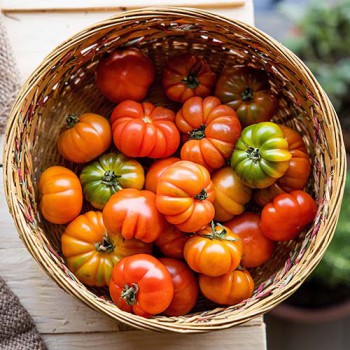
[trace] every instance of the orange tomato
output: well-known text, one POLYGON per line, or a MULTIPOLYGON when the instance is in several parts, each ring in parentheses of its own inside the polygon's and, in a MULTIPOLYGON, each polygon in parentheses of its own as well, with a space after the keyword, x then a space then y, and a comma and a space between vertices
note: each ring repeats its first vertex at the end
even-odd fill
POLYGON ((102 116, 91 113, 85 113, 79 117, 74 115, 69 115, 66 119, 67 124, 59 136, 57 145, 59 153, 66 159, 75 163, 82 163, 89 162, 103 153, 110 147, 112 139, 111 129, 108 120, 102 116))
POLYGON ((241 270, 237 269, 224 275, 216 277, 212 277, 204 275, 199 275, 199 285, 201 291, 206 298, 220 305, 235 305, 246 299, 250 298, 252 296, 254 289, 254 281, 249 272, 245 269, 241 270))
POLYGON ((54 224, 65 224, 71 221, 81 213, 83 200, 82 188, 79 179, 75 173, 67 168, 60 166, 52 166, 47 169, 41 174, 38 186, 40 198, 40 210, 45 219, 54 224))

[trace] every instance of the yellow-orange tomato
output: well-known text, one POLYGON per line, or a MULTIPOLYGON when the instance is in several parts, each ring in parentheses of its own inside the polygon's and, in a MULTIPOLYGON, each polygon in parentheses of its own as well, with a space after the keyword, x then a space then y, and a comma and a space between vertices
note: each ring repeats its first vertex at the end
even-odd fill
POLYGON ((199 275, 199 285, 201 291, 206 298, 220 305, 235 305, 246 299, 250 298, 252 296, 254 289, 254 281, 250 274, 247 270, 237 270, 239 269, 218 277, 211 277, 204 275, 199 275))
POLYGON ((217 226, 211 225, 197 232, 197 234, 189 239, 186 243, 184 249, 184 257, 189 266, 196 272, 204 274, 208 276, 220 276, 235 270, 238 266, 241 260, 243 252, 243 244, 239 236, 233 233, 231 230, 224 226, 218 225, 217 226))
POLYGON ((135 239, 128 240, 124 240, 121 235, 108 235, 103 222, 102 212, 96 211, 90 211, 75 218, 67 227, 61 238, 62 252, 68 267, 81 282, 87 285, 101 287, 109 285, 113 268, 123 257, 140 253, 152 254, 152 245, 140 241, 135 239))
POLYGON ((83 200, 82 188, 79 179, 75 173, 67 168, 60 166, 52 166, 44 171, 41 175, 38 186, 40 197, 40 210, 45 219, 52 223, 59 224, 65 224, 71 221, 81 213, 83 200))
POLYGON ((107 119, 99 115, 91 113, 86 113, 79 117, 74 115, 69 115, 66 120, 67 124, 59 136, 57 145, 60 154, 66 159, 75 163, 83 163, 88 162, 99 156, 103 153, 110 147, 112 140, 112 134, 110 125, 107 119))

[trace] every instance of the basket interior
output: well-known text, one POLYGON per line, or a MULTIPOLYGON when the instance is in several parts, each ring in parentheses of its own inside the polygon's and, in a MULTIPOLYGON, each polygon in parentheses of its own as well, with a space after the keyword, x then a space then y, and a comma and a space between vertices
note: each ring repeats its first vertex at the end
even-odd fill
MULTIPOLYGON (((272 293, 282 285, 286 285, 297 271, 295 265, 311 251, 317 249, 319 229, 328 212, 327 202, 322 200, 332 193, 331 186, 334 162, 334 145, 330 143, 321 106, 312 88, 314 83, 307 82, 297 66, 297 62, 278 51, 274 43, 267 45, 263 40, 269 40, 257 33, 253 34, 239 24, 207 16, 159 12, 136 14, 117 18, 83 32, 60 47, 27 82, 27 93, 20 102, 21 108, 17 115, 16 126, 18 134, 15 141, 22 157, 14 160, 14 168, 23 170, 20 174, 20 186, 16 187, 24 204, 23 215, 32 234, 58 267, 83 290, 87 288, 74 278, 65 267, 60 248, 60 238, 65 226, 51 224, 42 218, 38 209, 37 184, 41 173, 50 166, 60 164, 79 172, 81 167, 66 161, 58 154, 56 143, 60 130, 68 114, 97 113, 108 117, 114 106, 99 93, 95 85, 94 69, 97 63, 107 52, 127 47, 141 48, 151 59, 156 66, 157 78, 146 99, 158 105, 165 106, 176 111, 181 107, 168 100, 162 92, 159 78, 167 58, 180 51, 189 51, 205 58, 214 72, 219 75, 226 66, 243 64, 268 71, 274 91, 280 95, 280 111, 273 120, 290 126, 301 133, 309 151, 313 169, 307 189, 321 205, 315 223, 296 240, 279 244, 271 261, 252 271, 256 284, 256 290, 251 300, 257 300, 272 293)), ((201 299, 195 311, 213 310, 217 307, 201 299)), ((89 289, 97 296, 109 299, 107 289, 89 289)), ((249 301, 230 308, 232 310, 248 307, 249 301)), ((92 209, 86 204, 84 211, 92 209)))

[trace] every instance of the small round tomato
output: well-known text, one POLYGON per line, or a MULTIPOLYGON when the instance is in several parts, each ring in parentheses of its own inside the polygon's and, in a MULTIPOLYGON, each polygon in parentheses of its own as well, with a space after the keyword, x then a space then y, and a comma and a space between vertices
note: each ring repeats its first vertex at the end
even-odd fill
POLYGON ((243 66, 238 66, 225 69, 220 76, 216 84, 215 95, 224 103, 230 106, 236 111, 243 127, 253 124, 270 120, 274 116, 278 109, 279 105, 278 98, 271 90, 266 72, 249 67, 243 66))
POLYGON ((269 239, 279 241, 288 241, 295 238, 304 230, 307 225, 311 223, 315 216, 317 211, 317 205, 314 199, 307 193, 303 191, 297 190, 289 193, 281 194, 275 197, 272 202, 270 202, 262 208, 260 227, 263 234, 269 239))
POLYGON ((215 199, 214 201, 215 215, 214 219, 218 221, 226 221, 232 219, 235 215, 239 215, 245 210, 245 206, 250 200, 252 193, 251 189, 243 184, 233 169, 229 167, 223 167, 212 174, 212 180, 214 185, 215 199))
POLYGON ((83 196, 81 184, 76 174, 67 168, 60 166, 52 166, 47 169, 41 174, 38 186, 40 199, 40 210, 45 219, 54 224, 65 224, 71 221, 81 213, 83 201, 83 196))
POLYGON ((163 173, 159 179, 156 196, 156 204, 159 211, 164 214, 167 221, 177 227, 180 231, 187 232, 193 232, 199 230, 210 222, 214 217, 215 211, 212 203, 215 197, 213 186, 209 172, 202 166, 189 161, 179 161, 168 167, 163 173))
POLYGON ((242 241, 238 235, 234 234, 231 230, 224 226, 220 225, 215 225, 213 224, 197 232, 195 236, 191 237, 186 243, 184 249, 184 257, 189 266, 196 272, 204 274, 208 276, 220 276, 236 269, 240 263, 243 252, 243 245, 242 241))
POLYGON ((159 178, 166 168, 180 160, 179 158, 175 157, 168 157, 170 158, 161 159, 154 162, 150 167, 146 174, 145 183, 145 189, 151 191, 155 193, 157 188, 159 178))
POLYGON ((235 171, 245 185, 251 188, 265 188, 271 186, 276 180, 284 175, 288 168, 291 157, 288 144, 284 137, 282 130, 277 124, 270 122, 262 122, 257 124, 251 125, 243 129, 241 136, 237 142, 235 150, 232 155, 231 160, 231 166, 235 171))
POLYGON ((136 255, 126 257, 120 260, 115 266, 112 273, 112 277, 109 286, 109 291, 112 299, 117 306, 122 310, 146 317, 161 313, 169 307, 174 295, 174 288, 172 278, 166 267, 158 260, 152 256, 147 254, 134 254, 136 255))
POLYGON ((164 230, 166 226, 166 222, 163 216, 158 210, 156 206, 156 197, 154 193, 146 190, 140 190, 131 188, 127 188, 117 192, 112 196, 106 204, 103 210, 103 219, 108 232, 115 234, 119 233, 126 239, 136 238, 148 243, 155 241, 164 230))
POLYGON ((195 162, 204 166, 210 171, 220 168, 226 164, 226 160, 230 157, 234 149, 237 140, 241 133, 241 126, 234 109, 222 104, 218 98, 210 96, 204 99, 197 97, 193 97, 187 100, 178 112, 176 116, 176 124, 179 130, 190 138, 183 144, 181 151, 181 159, 195 162))
POLYGON ((102 58, 96 66, 96 83, 97 87, 106 98, 115 103, 118 103, 125 100, 129 100, 141 101, 146 97, 149 88, 155 78, 155 69, 151 60, 141 51, 135 48, 130 48, 113 52, 102 58))
POLYGON ((156 245, 159 249, 162 254, 168 257, 179 259, 183 259, 183 253, 184 247, 186 243, 189 238, 189 236, 184 233, 180 231, 173 225, 169 224, 167 228, 163 231, 159 237, 155 242, 156 245))
POLYGON ((70 115, 66 118, 66 127, 63 128, 59 136, 57 145, 59 153, 66 159, 75 163, 82 163, 89 162, 103 153, 110 147, 112 141, 112 137, 110 125, 107 119, 99 115, 91 113, 87 113, 80 116, 70 115))
POLYGON ((177 149, 180 143, 180 134, 174 122, 175 118, 174 112, 169 109, 162 107, 156 107, 152 104, 148 102, 139 103, 134 101, 128 100, 121 103, 115 107, 112 113, 110 121, 112 125, 113 140, 117 148, 124 154, 130 157, 164 158, 173 154, 177 149))
POLYGON ((84 195, 87 201, 91 203, 95 208, 102 209, 111 196, 118 191, 124 188, 131 188, 142 189, 145 181, 144 171, 142 165, 134 159, 127 158, 127 157, 120 153, 109 153, 101 156, 97 160, 83 168, 80 177, 84 195))
POLYGON ((204 59, 187 52, 181 53, 175 55, 169 59, 163 71, 162 84, 169 99, 176 102, 183 103, 188 99, 194 96, 206 97, 210 95, 216 80, 216 76, 204 59))
POLYGON ((112 274, 113 266, 125 256, 141 253, 152 254, 152 245, 140 241, 135 239, 129 240, 125 240, 119 235, 109 235, 106 231, 101 212, 90 211, 75 218, 66 228, 61 238, 62 253, 66 261, 68 267, 79 280, 86 285, 99 287, 108 286, 112 274))
POLYGON ((173 282, 174 290, 174 295, 172 300, 168 308, 162 313, 168 316, 179 316, 184 315, 191 311, 195 305, 198 297, 198 285, 197 280, 193 272, 185 263, 181 261, 176 259, 166 258, 160 258, 159 261, 166 267, 170 274, 173 282))
POLYGON ((260 215, 250 212, 245 212, 240 215, 235 217, 229 221, 225 222, 225 226, 227 227, 240 237, 243 243, 243 256, 240 264, 244 267, 249 268, 258 267, 270 259, 275 250, 276 246, 275 242, 265 237, 261 231, 260 226, 260 215))
POLYGON ((224 275, 216 277, 212 277, 204 275, 199 275, 199 285, 201 291, 206 298, 220 305, 234 305, 251 297, 254 291, 254 281, 249 272, 244 269, 242 270, 238 269, 224 275))

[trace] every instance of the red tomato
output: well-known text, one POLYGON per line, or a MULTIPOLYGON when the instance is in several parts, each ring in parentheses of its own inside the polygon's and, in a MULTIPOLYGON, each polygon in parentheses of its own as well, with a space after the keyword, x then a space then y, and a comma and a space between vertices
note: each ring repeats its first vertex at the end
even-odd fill
POLYGON ((197 280, 192 270, 183 262, 179 260, 168 258, 160 258, 159 261, 166 267, 170 274, 173 282, 174 290, 174 295, 169 307, 162 313, 168 316, 179 316, 187 314, 195 306, 198 296, 198 285, 197 280))
POLYGON ((108 232, 115 234, 119 233, 126 239, 136 238, 148 243, 155 241, 164 230, 166 226, 166 221, 156 207, 156 197, 154 193, 146 190, 140 190, 131 188, 127 188, 119 191, 112 195, 106 204, 103 210, 103 219, 108 232))
POLYGON ((153 64, 149 58, 139 50, 135 48, 131 48, 120 51, 116 51, 101 59, 96 68, 96 84, 101 93, 112 102, 117 103, 126 100, 142 101, 146 97, 149 88, 155 77, 155 70, 153 64))
POLYGON ((123 258, 115 266, 112 273, 112 277, 109 286, 109 291, 112 299, 117 306, 122 310, 146 317, 161 313, 169 307, 174 295, 174 288, 172 278, 166 267, 158 260, 152 256, 147 254, 137 254, 123 258))
POLYGON ((191 97, 196 96, 205 97, 210 95, 216 79, 216 75, 211 70, 205 60, 199 57, 186 52, 186 53, 177 54, 169 59, 163 71, 162 83, 168 98, 176 102, 183 103, 191 97))
POLYGON ((156 107, 152 104, 148 102, 140 103, 129 100, 121 103, 115 107, 112 113, 110 121, 112 125, 113 140, 117 148, 124 154, 130 157, 164 158, 173 154, 178 148, 180 141, 180 134, 174 122, 175 118, 174 112, 168 109, 161 107, 156 107))
POLYGON ((220 305, 235 305, 246 299, 250 298, 252 296, 254 289, 254 281, 250 274, 247 270, 236 270, 221 276, 216 277, 212 277, 204 275, 199 275, 199 285, 201 291, 206 298, 220 305))
POLYGON ((186 101, 181 109, 176 116, 176 124, 180 131, 190 137, 184 144, 181 149, 181 159, 185 160, 189 160, 202 165, 210 171, 220 168, 224 165, 233 152, 235 145, 241 133, 241 126, 235 111, 230 107, 222 104, 218 98, 211 96, 204 99, 197 97, 193 97, 186 101))
POLYGON ((275 242, 265 237, 261 231, 260 226, 260 215, 250 212, 245 212, 240 215, 235 217, 229 221, 225 222, 225 226, 227 227, 240 237, 243 243, 243 256, 240 264, 247 268, 253 268, 261 265, 270 259, 274 251, 276 246, 275 242))
POLYGON ((260 228, 263 234, 269 239, 279 241, 288 241, 297 237, 307 225, 311 223, 315 216, 317 211, 317 205, 313 198, 307 193, 303 191, 297 190, 289 193, 277 195, 273 200, 273 201, 264 206, 261 216, 260 228))
POLYGON ((157 188, 159 178, 166 168, 178 161, 180 161, 180 159, 176 157, 168 157, 170 158, 161 159, 154 162, 150 167, 147 173, 146 172, 145 185, 145 189, 151 191, 155 193, 157 188))
POLYGON ((157 188, 156 203, 158 210, 165 215, 166 220, 177 227, 180 231, 187 232, 194 232, 206 225, 213 219, 215 213, 213 203, 215 196, 212 182, 210 179, 210 175, 206 168, 198 164, 188 161, 179 161, 170 166, 164 171, 159 180, 157 188))

